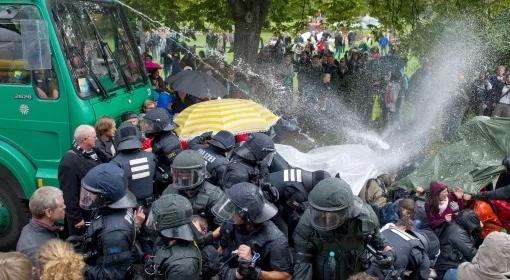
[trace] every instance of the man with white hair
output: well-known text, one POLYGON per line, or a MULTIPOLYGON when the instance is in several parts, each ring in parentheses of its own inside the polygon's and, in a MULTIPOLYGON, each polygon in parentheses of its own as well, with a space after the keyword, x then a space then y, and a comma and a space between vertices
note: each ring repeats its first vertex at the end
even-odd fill
POLYGON ((79 206, 79 199, 81 184, 81 180, 90 169, 99 164, 98 158, 94 150, 96 139, 96 132, 93 126, 87 125, 81 125, 76 128, 71 149, 65 153, 60 162, 58 173, 59 185, 63 192, 64 199, 67 205, 66 218, 66 225, 68 229, 69 235, 82 235, 85 230, 85 223, 89 218, 91 212, 83 210, 79 206))
POLYGON ((39 249, 44 243, 51 239, 58 237, 58 232, 60 228, 54 224, 59 220, 65 219, 65 205, 62 191, 55 187, 41 187, 34 192, 31 197, 29 203, 29 207, 32 217, 29 223, 24 227, 18 240, 16 250, 24 254, 29 257, 35 266, 37 263, 37 257, 39 249))

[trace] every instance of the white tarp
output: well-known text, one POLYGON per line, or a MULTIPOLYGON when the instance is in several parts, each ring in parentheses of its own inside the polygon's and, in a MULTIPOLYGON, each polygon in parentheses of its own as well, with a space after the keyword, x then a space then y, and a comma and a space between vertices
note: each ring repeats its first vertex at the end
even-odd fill
POLYGON ((347 182, 351 187, 353 193, 357 195, 367 180, 373 178, 379 174, 379 172, 374 164, 374 160, 377 156, 375 152, 367 146, 355 144, 330 146, 321 147, 312 150, 307 153, 303 153, 291 146, 279 144, 276 144, 276 149, 292 166, 302 168, 309 171, 324 170, 329 172, 333 176, 339 173, 341 178, 347 182))

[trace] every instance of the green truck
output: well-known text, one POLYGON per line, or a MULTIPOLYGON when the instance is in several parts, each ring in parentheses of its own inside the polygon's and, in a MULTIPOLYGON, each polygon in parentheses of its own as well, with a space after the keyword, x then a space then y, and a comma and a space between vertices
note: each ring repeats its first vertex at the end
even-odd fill
POLYGON ((148 79, 145 73, 139 50, 130 31, 127 19, 121 5, 115 1, 47 0, 2 0, 0 4, 0 250, 10 250, 15 246, 21 230, 29 217, 27 201, 38 186, 58 186, 57 172, 60 159, 71 146, 74 129, 81 124, 94 124, 97 118, 107 115, 118 119, 121 113, 128 110, 139 111, 144 100, 150 97, 151 92, 148 79))

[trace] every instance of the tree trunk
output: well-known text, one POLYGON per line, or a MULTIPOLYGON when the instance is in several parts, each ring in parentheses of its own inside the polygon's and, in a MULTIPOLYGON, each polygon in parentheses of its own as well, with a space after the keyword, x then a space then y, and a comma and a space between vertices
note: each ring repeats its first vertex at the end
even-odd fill
POLYGON ((232 15, 235 23, 234 42, 234 61, 243 62, 250 64, 255 62, 258 54, 258 46, 262 27, 266 19, 271 0, 229 0, 230 7, 232 11, 232 15))

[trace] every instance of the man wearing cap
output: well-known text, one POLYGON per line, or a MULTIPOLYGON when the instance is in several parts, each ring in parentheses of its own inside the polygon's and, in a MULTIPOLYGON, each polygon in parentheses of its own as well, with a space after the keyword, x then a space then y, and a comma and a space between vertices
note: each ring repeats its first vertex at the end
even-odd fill
POLYGON ((198 239, 197 231, 193 228, 192 220, 193 210, 189 201, 185 198, 176 194, 167 194, 162 196, 154 202, 151 213, 146 224, 159 234, 159 240, 153 261, 156 279, 175 279, 196 280, 200 279, 201 271, 201 253, 194 241, 198 239))
POLYGON ((130 123, 134 126, 138 127, 139 123, 139 118, 137 114, 135 112, 131 111, 127 111, 121 114, 121 120, 122 124, 126 123, 130 123))
POLYGON ((114 163, 105 163, 92 168, 85 176, 82 181, 79 204, 81 208, 92 211, 92 219, 83 238, 83 247, 84 259, 87 265, 84 270, 86 279, 94 280, 98 279, 125 279, 132 262, 132 252, 135 236, 135 224, 140 224, 145 218, 143 212, 133 211, 136 206, 136 197, 128 190, 123 170, 114 163))
POLYGON ((300 219, 293 236, 296 253, 296 263, 293 278, 298 280, 327 279, 347 279, 349 275, 365 270, 366 262, 365 258, 366 254, 365 249, 368 244, 378 251, 383 251, 379 263, 381 268, 388 268, 392 264, 394 257, 391 250, 379 232, 379 224, 377 216, 369 205, 362 202, 359 198, 354 196, 350 187, 346 182, 338 178, 327 178, 318 183, 309 194, 308 199, 310 206, 300 219))
POLYGON ((213 213, 223 220, 230 220, 222 225, 220 233, 220 246, 219 250, 223 263, 220 273, 220 279, 290 279, 293 271, 287 239, 283 234, 270 220, 277 212, 277 208, 266 200, 257 186, 247 182, 235 184, 226 191, 227 199, 213 207, 213 213))
MULTIPOLYGON (((128 189, 135 195, 138 205, 143 207, 144 213, 148 215, 153 199, 154 201, 153 184, 156 166, 154 154, 142 150, 141 135, 140 130, 129 122, 124 122, 117 130, 114 139, 118 154, 111 160, 124 170, 124 176, 126 177, 128 189)), ((140 234, 137 237, 140 242, 142 249, 145 254, 152 254, 152 244, 149 233, 142 226, 140 234)))
POLYGON ((195 138, 188 143, 188 148, 199 152, 206 161, 206 168, 211 177, 206 180, 215 185, 220 186, 223 184, 222 180, 226 167, 229 162, 227 156, 235 146, 235 136, 230 132, 222 130, 211 137, 211 133, 201 135, 195 138))

